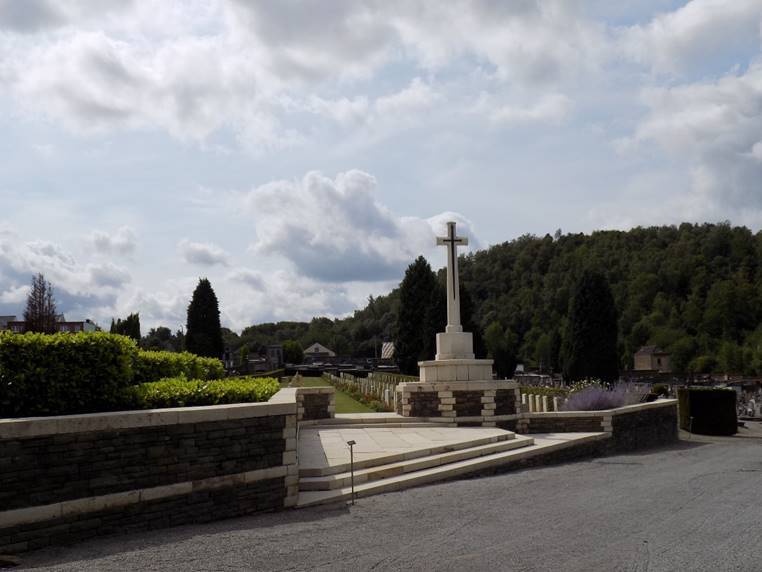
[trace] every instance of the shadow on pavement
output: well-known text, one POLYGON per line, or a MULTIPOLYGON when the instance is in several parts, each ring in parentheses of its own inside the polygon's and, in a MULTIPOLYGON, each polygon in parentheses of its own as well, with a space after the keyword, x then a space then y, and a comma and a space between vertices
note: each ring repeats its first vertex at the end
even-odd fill
POLYGON ((74 561, 88 561, 123 553, 180 542, 194 537, 222 535, 264 527, 271 529, 282 526, 287 527, 294 524, 315 522, 349 513, 348 503, 336 503, 299 509, 289 509, 281 511, 257 513, 250 515, 202 523, 191 523, 174 527, 101 536, 75 543, 76 550, 71 554, 71 546, 54 546, 19 555, 21 566, 17 570, 59 566, 74 561))

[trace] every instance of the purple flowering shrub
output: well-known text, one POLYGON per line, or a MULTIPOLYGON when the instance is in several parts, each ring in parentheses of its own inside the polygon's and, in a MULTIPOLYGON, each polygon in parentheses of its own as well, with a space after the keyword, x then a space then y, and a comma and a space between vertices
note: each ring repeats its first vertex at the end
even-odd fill
POLYGON ((593 411, 611 409, 642 402, 645 397, 645 392, 635 390, 631 385, 622 383, 611 388, 598 384, 590 385, 572 393, 560 409, 564 411, 593 411))

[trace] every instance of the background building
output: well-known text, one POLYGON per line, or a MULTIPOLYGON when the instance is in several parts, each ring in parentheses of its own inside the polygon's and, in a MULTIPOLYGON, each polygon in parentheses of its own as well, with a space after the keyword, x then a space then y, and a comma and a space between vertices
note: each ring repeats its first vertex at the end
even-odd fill
POLYGON ((639 351, 634 354, 634 371, 657 371, 661 373, 667 373, 671 372, 670 361, 670 354, 662 350, 657 346, 642 346, 639 351))

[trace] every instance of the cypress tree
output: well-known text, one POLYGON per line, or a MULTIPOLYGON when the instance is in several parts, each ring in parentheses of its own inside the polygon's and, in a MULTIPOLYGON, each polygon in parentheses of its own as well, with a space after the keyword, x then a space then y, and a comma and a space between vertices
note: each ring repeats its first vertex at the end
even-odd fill
POLYGON ((407 269, 399 290, 400 302, 397 325, 397 337, 395 347, 395 353, 401 373, 416 375, 418 371, 417 362, 426 357, 426 351, 431 351, 431 346, 425 343, 424 336, 432 328, 431 324, 437 321, 436 310, 431 308, 433 300, 440 290, 436 277, 429 264, 423 256, 419 256, 407 269))
POLYGON ((436 279, 435 285, 430 294, 428 305, 425 313, 421 330, 422 348, 419 358, 421 360, 431 360, 435 358, 436 350, 436 334, 440 332, 444 332, 447 324, 447 301, 446 286, 436 279))
POLYGON ((597 378, 608 383, 617 381, 619 373, 619 363, 617 349, 617 313, 610 287, 605 277, 597 271, 586 270, 576 284, 571 302, 567 331, 564 337, 564 377, 569 383, 587 378, 597 378))
POLYGON ((486 329, 484 335, 484 344, 488 352, 488 356, 494 360, 494 367, 498 378, 509 378, 513 376, 517 364, 516 351, 516 338, 509 329, 504 329, 498 321, 493 321, 486 329))
POLYGON ((470 291, 464 284, 460 284, 460 308, 461 320, 464 332, 472 332, 474 353, 477 359, 481 359, 485 358, 487 354, 487 350, 481 330, 476 320, 474 303, 470 291))
POLYGON ((185 348, 190 352, 202 356, 221 358, 224 348, 220 320, 218 300, 208 279, 204 278, 199 280, 187 310, 187 325, 185 337, 185 348))

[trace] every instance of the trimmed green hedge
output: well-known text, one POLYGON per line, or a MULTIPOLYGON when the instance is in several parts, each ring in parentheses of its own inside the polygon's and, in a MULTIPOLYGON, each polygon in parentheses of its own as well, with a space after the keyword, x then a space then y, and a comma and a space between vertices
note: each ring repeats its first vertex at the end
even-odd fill
POLYGON ((101 333, 14 334, 9 332, 0 332, 0 417, 56 415, 109 410, 117 408, 122 390, 132 383, 134 362, 138 351, 134 341, 124 336, 101 333))
POLYGON ((207 380, 222 378, 225 374, 222 362, 218 359, 202 357, 186 352, 140 351, 133 340, 125 336, 100 332, 90 333, 63 333, 49 334, 0 332, 0 417, 49 416, 126 409, 123 390, 132 385, 183 376, 188 379, 207 380))
POLYGON ((679 416, 679 424, 681 429, 699 434, 712 435, 734 435, 737 431, 736 392, 732 389, 726 388, 711 388, 681 387, 678 390, 679 416))
POLYGON ((123 404, 129 408, 136 409, 145 409, 255 402, 265 402, 281 388, 278 382, 275 378, 254 378, 250 377, 230 378, 222 380, 190 380, 180 377, 135 385, 123 390, 123 404))
POLYGON ((198 356, 189 352, 139 351, 135 364, 135 372, 133 383, 138 384, 151 382, 166 378, 174 378, 183 376, 189 379, 209 380, 223 378, 225 374, 223 364, 220 359, 198 356))

